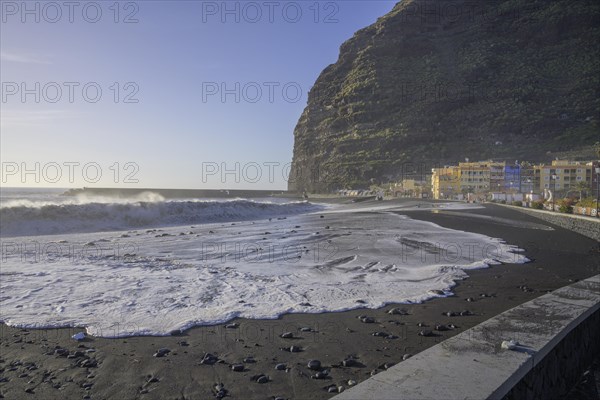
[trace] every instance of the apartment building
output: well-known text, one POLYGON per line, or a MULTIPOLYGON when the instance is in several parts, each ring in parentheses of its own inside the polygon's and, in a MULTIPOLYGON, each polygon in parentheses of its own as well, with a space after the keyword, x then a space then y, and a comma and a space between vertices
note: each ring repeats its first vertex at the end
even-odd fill
POLYGON ((437 168, 432 169, 431 183, 433 198, 436 199, 446 199, 453 198, 461 193, 461 177, 460 168, 455 166, 450 166, 452 167, 437 168))
POLYGON ((542 192, 546 189, 565 194, 569 191, 574 189, 575 185, 579 182, 584 182, 591 188, 593 176, 593 163, 586 163, 577 161, 561 160, 554 160, 550 165, 546 164, 538 165, 534 167, 534 182, 539 191, 542 192))

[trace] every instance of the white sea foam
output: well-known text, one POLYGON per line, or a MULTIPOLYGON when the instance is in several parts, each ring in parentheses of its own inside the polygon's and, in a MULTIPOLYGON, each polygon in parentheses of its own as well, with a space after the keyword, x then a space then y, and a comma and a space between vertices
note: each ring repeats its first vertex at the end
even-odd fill
MULTIPOLYGON (((237 316, 252 318, 275 318, 285 313, 338 311, 361 307, 377 307, 394 302, 419 302, 438 295, 431 291, 441 290, 449 293, 456 280, 465 278, 467 270, 499 263, 521 263, 529 261, 518 249, 500 240, 482 235, 443 228, 437 225, 386 212, 353 214, 347 213, 298 215, 279 219, 165 228, 158 230, 10 238, 2 240, 3 264, 0 279, 0 319, 9 325, 38 328, 47 327, 85 326, 89 334, 106 337, 137 335, 164 335, 175 329, 183 329, 198 325, 223 322, 237 316)), ((189 203, 179 204, 187 220, 189 203)))

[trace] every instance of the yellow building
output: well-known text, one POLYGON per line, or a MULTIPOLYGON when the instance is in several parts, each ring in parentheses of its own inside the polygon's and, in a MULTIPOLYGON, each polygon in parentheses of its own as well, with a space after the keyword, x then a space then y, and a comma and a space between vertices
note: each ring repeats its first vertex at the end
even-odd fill
POLYGON ((442 199, 453 198, 461 193, 461 172, 459 167, 451 166, 452 167, 436 168, 432 169, 432 179, 431 184, 434 199, 442 199))
POLYGON ((404 179, 402 182, 402 186, 405 191, 415 191, 417 187, 416 181, 413 179, 404 179))
POLYGON ((591 185, 593 169, 592 163, 564 160, 555 160, 549 165, 545 164, 534 166, 534 182, 540 193, 547 189, 565 194, 570 190, 573 190, 576 184, 580 182, 584 182, 589 186, 591 185))
POLYGON ((395 192, 395 196, 404 196, 421 198, 425 196, 428 197, 431 191, 431 189, 428 182, 420 180, 412 179, 404 179, 400 184, 396 184, 395 192))
POLYGON ((483 162, 465 162, 459 163, 460 175, 460 191, 476 193, 481 192, 487 192, 501 189, 504 184, 504 174, 505 162, 499 162, 485 161, 483 162))

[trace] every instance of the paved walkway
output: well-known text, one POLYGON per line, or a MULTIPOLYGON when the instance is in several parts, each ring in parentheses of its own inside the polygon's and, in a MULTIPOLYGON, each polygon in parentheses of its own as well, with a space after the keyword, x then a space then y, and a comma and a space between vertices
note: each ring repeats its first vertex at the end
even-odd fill
POLYGON ((600 223, 600 218, 596 217, 588 216, 577 214, 569 214, 546 210, 540 210, 528 207, 516 206, 506 204, 494 203, 489 203, 491 204, 498 205, 515 209, 520 210, 525 210, 548 215, 556 215, 585 220, 592 221, 600 223))
POLYGON ((502 398, 574 328, 600 308, 600 274, 557 290, 507 311, 422 352, 334 397, 335 400, 392 399, 473 399, 502 398), (512 350, 503 350, 500 343, 513 339, 520 344, 512 350))

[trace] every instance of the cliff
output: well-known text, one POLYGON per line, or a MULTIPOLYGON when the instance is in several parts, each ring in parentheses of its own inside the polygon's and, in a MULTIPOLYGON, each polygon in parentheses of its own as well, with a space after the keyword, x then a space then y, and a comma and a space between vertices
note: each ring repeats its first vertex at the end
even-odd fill
POLYGON ((464 159, 549 160, 564 151, 582 155, 599 139, 600 4, 596 0, 554 1, 511 0, 481 1, 452 0, 403 0, 374 24, 359 31, 341 46, 338 61, 323 70, 310 92, 307 105, 296 126, 291 176, 288 186, 290 190, 323 192, 339 188, 357 188, 400 178, 409 168, 423 170, 464 159))

